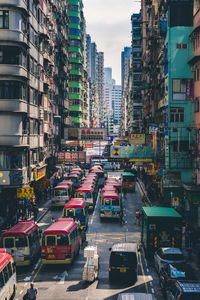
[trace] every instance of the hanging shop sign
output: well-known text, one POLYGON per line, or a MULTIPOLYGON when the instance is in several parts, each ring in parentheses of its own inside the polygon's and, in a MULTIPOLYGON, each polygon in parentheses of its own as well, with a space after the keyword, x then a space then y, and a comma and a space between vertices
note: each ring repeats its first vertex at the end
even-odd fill
POLYGON ((131 134, 130 136, 129 134, 128 140, 130 145, 144 145, 145 143, 145 134, 131 134))
POLYGON ((40 169, 35 169, 34 172, 34 177, 35 181, 39 180, 44 177, 46 176, 46 166, 40 169))
POLYGON ((179 205, 179 197, 173 197, 172 200, 172 207, 178 207, 179 205))
POLYGON ((113 158, 121 158, 128 159, 131 161, 147 161, 151 162, 152 160, 155 156, 155 152, 154 152, 152 147, 148 146, 112 146, 110 151, 112 159, 113 158))
POLYGON ((10 185, 10 171, 0 171, 0 185, 10 185))
POLYGON ((86 152, 84 151, 74 151, 70 152, 58 152, 58 162, 86 162, 86 152))
POLYGON ((17 198, 33 198, 34 196, 34 189, 30 187, 25 187, 27 188, 17 188, 17 198))
POLYGON ((86 143, 85 146, 85 148, 93 148, 93 143, 86 143))
POLYGON ((162 181, 162 176, 156 175, 154 175, 152 179, 152 183, 155 184, 160 184, 162 181))
POLYGON ((158 128, 158 124, 154 123, 149 123, 149 134, 155 134, 157 132, 158 128))
POLYGON ((159 163, 151 163, 147 164, 147 173, 150 177, 151 176, 157 175, 162 176, 164 171, 164 166, 160 166, 162 165, 159 163))
POLYGON ((77 140, 81 141, 86 140, 106 140, 106 129, 104 128, 65 128, 64 133, 64 139, 69 141, 70 140, 77 140))

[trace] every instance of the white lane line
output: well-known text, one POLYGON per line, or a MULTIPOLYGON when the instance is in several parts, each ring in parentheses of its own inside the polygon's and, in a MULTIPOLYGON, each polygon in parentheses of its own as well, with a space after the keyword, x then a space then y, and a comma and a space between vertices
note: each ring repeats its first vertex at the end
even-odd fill
POLYGON ((149 274, 149 269, 147 267, 147 271, 149 274))
POLYGON ((150 285, 153 286, 152 282, 150 282, 150 285))
POLYGON ((155 293, 153 287, 151 290, 153 295, 155 293))
POLYGON ((23 291, 22 289, 20 292, 20 296, 23 292, 23 291))

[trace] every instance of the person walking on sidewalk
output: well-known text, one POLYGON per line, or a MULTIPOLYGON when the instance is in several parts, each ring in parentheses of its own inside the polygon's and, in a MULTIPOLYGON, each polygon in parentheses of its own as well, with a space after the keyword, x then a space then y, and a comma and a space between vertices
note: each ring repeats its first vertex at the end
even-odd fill
POLYGON ((38 209, 39 211, 37 204, 35 203, 34 202, 33 207, 34 221, 37 221, 38 209))
POLYGON ((30 287, 27 292, 29 297, 28 299, 32 300, 36 300, 37 290, 38 289, 34 288, 34 284, 32 283, 31 282, 30 287))
POLYGON ((137 209, 135 215, 134 225, 135 223, 136 225, 138 221, 138 225, 140 225, 140 213, 139 209, 137 209))

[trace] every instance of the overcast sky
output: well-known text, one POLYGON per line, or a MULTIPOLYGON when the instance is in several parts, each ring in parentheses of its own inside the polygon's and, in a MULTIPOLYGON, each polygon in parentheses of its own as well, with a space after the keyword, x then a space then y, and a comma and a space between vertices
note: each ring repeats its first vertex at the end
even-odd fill
POLYGON ((113 68, 113 78, 116 80, 117 84, 121 84, 121 53, 125 46, 131 46, 131 14, 140 12, 140 1, 136 0, 83 0, 84 6, 84 12, 86 20, 87 28, 87 33, 91 35, 92 41, 96 42, 97 46, 97 50, 104 52, 104 66, 113 68))

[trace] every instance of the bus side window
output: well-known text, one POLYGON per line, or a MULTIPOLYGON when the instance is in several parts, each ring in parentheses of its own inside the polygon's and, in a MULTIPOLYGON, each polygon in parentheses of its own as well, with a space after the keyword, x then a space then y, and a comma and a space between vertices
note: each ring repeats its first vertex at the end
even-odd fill
POLYGON ((45 235, 43 235, 42 238, 42 246, 45 246, 45 235))
POLYGON ((3 238, 0 238, 0 248, 3 248, 3 238))
POLYGON ((29 237, 29 247, 32 247, 33 243, 33 239, 32 235, 33 234, 29 235, 28 239, 29 237))
POLYGON ((4 280, 3 273, 1 270, 0 275, 0 290, 4 285, 4 280))
POLYGON ((7 265, 3 270, 3 274, 5 282, 6 284, 7 280, 8 282, 9 276, 7 268, 7 265))
POLYGON ((9 279, 12 275, 12 269, 11 262, 9 262, 8 266, 7 264, 8 270, 9 279))

